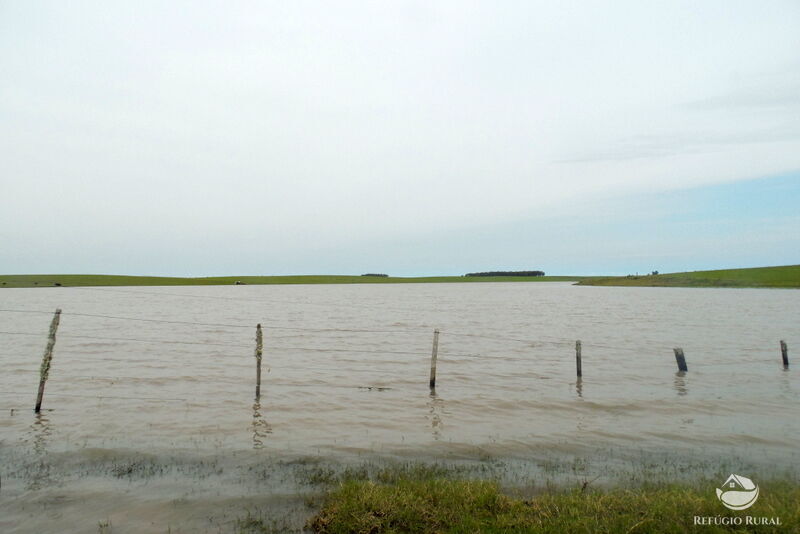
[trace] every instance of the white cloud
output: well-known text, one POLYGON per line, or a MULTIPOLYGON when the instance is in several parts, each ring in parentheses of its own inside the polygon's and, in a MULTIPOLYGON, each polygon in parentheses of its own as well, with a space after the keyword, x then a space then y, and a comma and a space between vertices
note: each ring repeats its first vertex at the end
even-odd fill
POLYGON ((80 238, 93 233, 104 243, 123 235, 143 248, 154 235, 186 240, 197 236, 255 235, 289 254, 299 239, 310 246, 327 246, 387 236, 399 238, 556 213, 587 199, 745 179, 800 168, 796 65, 800 64, 800 7, 794 2, 754 3, 722 2, 587 2, 580 5, 546 2, 263 3, 84 3, 4 4, 0 10, 0 156, 3 163, 0 223, 20 228, 20 239, 34 241, 56 231, 88 250, 98 243, 80 238))

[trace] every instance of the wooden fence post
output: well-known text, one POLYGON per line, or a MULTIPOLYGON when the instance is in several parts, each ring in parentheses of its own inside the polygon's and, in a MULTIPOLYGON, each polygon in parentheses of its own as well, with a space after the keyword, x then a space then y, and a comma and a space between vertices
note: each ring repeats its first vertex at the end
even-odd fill
POLYGON ((580 340, 577 340, 575 345, 576 355, 577 377, 582 377, 582 362, 581 357, 582 345, 580 340))
POLYGON ((56 334, 60 320, 62 309, 56 309, 49 329, 48 340, 43 357, 43 360, 40 369, 40 381, 35 409, 36 414, 40 412, 44 393, 45 383, 49 375, 55 342, 56 342, 56 334))
POLYGON ((674 352, 679 371, 682 372, 687 372, 688 370, 683 350, 682 348, 673 348, 674 352))
POLYGON ((783 340, 781 340, 780 343, 781 352, 784 369, 789 367, 788 352, 788 348, 787 343, 783 340))
POLYGON ((256 343, 255 356, 257 364, 256 377, 256 399, 260 398, 261 374, 261 369, 263 345, 263 338, 261 325, 259 322, 256 329, 256 343))
POLYGON ((431 364, 429 386, 431 390, 435 389, 436 375, 436 367, 438 352, 438 347, 439 331, 437 328, 434 332, 431 360, 431 364))

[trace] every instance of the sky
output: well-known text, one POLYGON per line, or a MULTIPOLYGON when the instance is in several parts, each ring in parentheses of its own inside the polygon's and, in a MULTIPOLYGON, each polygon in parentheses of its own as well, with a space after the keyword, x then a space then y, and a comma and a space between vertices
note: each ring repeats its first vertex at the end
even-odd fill
POLYGON ((190 276, 296 274, 456 275, 474 271, 540 269, 550 274, 629 274, 800 263, 800 3, 794 1, 414 2, 154 2, 29 2, 0 0, 0 273, 92 273, 190 276))

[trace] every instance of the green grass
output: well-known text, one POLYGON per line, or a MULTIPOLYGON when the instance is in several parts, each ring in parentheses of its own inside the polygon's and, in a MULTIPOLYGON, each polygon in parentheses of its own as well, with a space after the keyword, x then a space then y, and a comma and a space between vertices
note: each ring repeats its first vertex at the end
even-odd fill
MULTIPOLYGON (((691 485, 669 485, 599 491, 583 488, 566 491, 552 491, 523 500, 503 494, 496 483, 488 481, 408 478, 386 484, 360 480, 345 481, 325 498, 322 508, 307 524, 315 532, 324 534, 437 533, 612 533, 757 532, 800 532, 800 486, 792 482, 761 482, 759 499, 748 511, 731 512, 716 499, 714 482, 691 485), (694 516, 717 518, 747 517, 780 517, 781 526, 694 525, 694 516)), ((251 532, 259 532, 258 525, 251 525, 251 532)))
POLYGON ((659 287, 743 287, 766 288, 800 288, 800 265, 787 266, 720 270, 620 277, 590 277, 568 276, 518 277, 512 276, 484 277, 445 276, 437 277, 381 277, 338 275, 252 276, 202 277, 197 278, 105 275, 58 274, 46 275, 0 275, 0 288, 41 287, 66 286, 157 286, 200 285, 233 285, 238 281, 250 285, 273 284, 386 284, 409 283, 472 283, 495 282, 553 282, 576 281, 581 285, 659 287))
POLYGON ((192 278, 106 275, 58 274, 48 275, 0 275, 0 288, 41 287, 52 287, 58 284, 66 287, 95 286, 156 286, 201 285, 232 285, 238 281, 250 285, 273 284, 381 284, 412 283, 471 283, 494 282, 534 282, 577 281, 583 277, 572 276, 514 277, 505 276, 495 277, 470 277, 456 276, 434 277, 380 277, 337 275, 260 276, 237 276, 192 278))
POLYGON ((763 288, 800 288, 800 265, 784 266, 687 272, 653 275, 630 276, 624 277, 591 277, 580 280, 578 285, 613 286, 666 287, 740 287, 763 288))

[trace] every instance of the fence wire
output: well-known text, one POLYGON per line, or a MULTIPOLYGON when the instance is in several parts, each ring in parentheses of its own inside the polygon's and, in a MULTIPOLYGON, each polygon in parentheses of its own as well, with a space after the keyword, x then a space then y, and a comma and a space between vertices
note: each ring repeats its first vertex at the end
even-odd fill
MULTIPOLYGON (((575 347, 575 339, 531 339, 461 332, 447 329, 439 331, 443 338, 439 346, 438 358, 499 359, 510 362, 527 362, 533 359, 510 354, 474 353, 454 352, 449 350, 444 340, 451 336, 455 338, 475 338, 523 344, 530 349, 575 347)), ((90 340, 112 342, 116 345, 123 343, 141 343, 171 345, 197 345, 230 348, 238 354, 248 353, 254 349, 254 344, 136 338, 132 337, 112 337, 65 333, 58 333, 57 338, 90 340)), ((361 354, 415 356, 426 359, 431 355, 426 351, 377 350, 267 344, 267 351, 303 353, 361 354)), ((99 318, 111 320, 205 327, 253 330, 254 325, 185 321, 65 311, 61 317, 76 317, 99 318)), ((401 334, 431 332, 431 329, 398 327, 370 329, 330 328, 313 328, 262 323, 262 327, 267 329, 322 333, 358 333, 401 334)), ((641 355, 652 350, 644 350, 630 347, 591 342, 582 342, 583 359, 591 360, 593 350, 620 352, 641 355)), ((282 367, 290 371, 315 371, 376 374, 383 371, 377 369, 360 369, 310 366, 303 365, 282 367)), ((48 393, 48 396, 173 401, 186 401, 179 398, 129 397, 109 395, 84 395, 48 393)), ((263 301, 258 299, 242 299, 231 297, 222 297, 89 288, 81 289, 189 297, 263 301)), ((74 376, 74 378, 118 382, 130 380, 143 380, 143 377, 109 377, 90 375, 74 376)), ((765 362, 780 363, 778 357, 728 360, 726 364, 749 364, 765 362)), ((271 386, 289 387, 298 386, 353 387, 370 388, 370 386, 343 386, 324 382, 320 384, 271 384, 271 386)), ((13 309, 0 309, 4 313, 52 315, 53 311, 13 309)), ((0 335, 44 337, 45 332, 0 331, 0 335)), ((746 347, 736 347, 729 350, 741 352, 765 353, 774 349, 746 347)), ((720 364, 706 363, 690 363, 689 368, 718 368, 720 364)), ((67 353, 78 353, 86 355, 86 351, 67 347, 61 350, 67 353)), ((381 365, 404 364, 409 362, 372 361, 381 365)), ((270 336, 266 340, 295 338, 298 336, 270 336)), ((97 359, 85 358, 75 362, 95 363, 97 359)), ((97 355, 109 360, 107 353, 100 351, 97 355)), ((0 394, 26 394, 0 390, 0 394)), ((4 351, 0 354, 15 355, 19 352, 9 353, 4 351)), ((32 369, 16 371, 29 372, 39 372, 32 369)), ((124 357, 114 361, 126 362, 124 357)), ((183 350, 183 354, 197 354, 183 350)), ((671 347, 662 350, 671 351, 671 347)))

